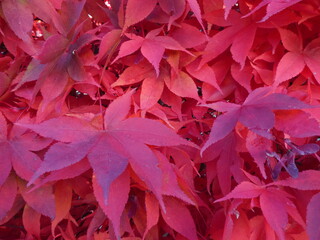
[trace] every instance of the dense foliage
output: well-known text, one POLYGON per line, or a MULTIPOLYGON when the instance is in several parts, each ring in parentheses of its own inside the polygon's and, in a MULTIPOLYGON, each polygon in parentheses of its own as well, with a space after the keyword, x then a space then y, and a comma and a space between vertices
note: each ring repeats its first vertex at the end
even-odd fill
POLYGON ((320 2, 315 0, 83 0, 1 0, 0 5, 0 34, 1 46, 0 63, 0 239, 147 239, 278 240, 320 240, 320 176, 319 165, 320 107, 320 2))

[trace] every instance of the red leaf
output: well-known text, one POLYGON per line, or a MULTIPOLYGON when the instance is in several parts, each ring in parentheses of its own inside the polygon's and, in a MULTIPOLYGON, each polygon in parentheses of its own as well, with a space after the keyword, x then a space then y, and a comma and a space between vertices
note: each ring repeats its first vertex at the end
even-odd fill
POLYGON ((142 63, 128 67, 120 76, 117 81, 110 86, 114 87, 119 86, 129 85, 140 82, 141 81, 146 78, 153 77, 155 77, 155 74, 152 65, 150 64, 146 61, 142 62, 142 63))
POLYGON ((266 180, 267 177, 265 171, 264 164, 266 160, 266 152, 267 150, 271 151, 272 143, 271 141, 254 133, 254 132, 249 131, 246 140, 246 146, 249 152, 258 166, 262 175, 266 180))
POLYGON ((119 144, 117 140, 107 135, 102 135, 98 141, 88 154, 88 158, 95 175, 97 183, 102 188, 103 194, 103 199, 105 200, 105 204, 108 205, 109 193, 112 182, 116 179, 123 173, 126 168, 128 164, 128 158, 125 150, 121 144, 119 144))
POLYGON ((155 151, 155 153, 158 158, 159 162, 159 166, 163 173, 162 188, 162 193, 165 195, 169 196, 173 196, 182 200, 190 204, 194 204, 186 195, 182 190, 178 183, 176 174, 174 171, 174 165, 169 162, 165 155, 158 151, 155 151))
POLYGON ((62 169, 50 172, 50 174, 43 179, 42 178, 39 184, 36 184, 35 188, 36 188, 40 185, 47 183, 47 182, 60 180, 73 178, 80 175, 90 169, 90 165, 87 159, 85 159, 81 160, 81 161, 62 169))
POLYGON ((104 124, 105 129, 112 129, 114 125, 125 119, 125 118, 128 114, 131 106, 131 98, 134 93, 134 90, 129 91, 120 97, 118 97, 116 101, 114 101, 110 104, 105 112, 104 117, 104 124))
POLYGON ((238 31, 239 26, 235 25, 234 27, 229 27, 224 30, 217 33, 212 37, 210 38, 206 47, 203 56, 202 54, 202 59, 200 65, 201 66, 205 63, 209 62, 210 61, 215 58, 222 53, 232 44, 232 40, 234 39, 234 36, 238 31))
POLYGON ((52 235, 55 236, 55 231, 56 227, 60 221, 62 221, 67 215, 68 214, 71 207, 72 197, 72 190, 71 186, 68 182, 64 181, 61 181, 55 184, 55 193, 54 191, 55 198, 56 214, 51 226, 52 235))
POLYGON ((149 119, 139 118, 129 118, 118 124, 115 128, 111 130, 111 133, 115 133, 120 136, 127 138, 125 139, 138 140, 139 142, 143 142, 150 145, 161 146, 176 146, 181 144, 196 147, 193 143, 186 140, 177 135, 173 130, 167 127, 158 121, 149 119))
POLYGON ((144 110, 145 110, 150 108, 156 104, 160 98, 162 94, 164 86, 164 82, 162 80, 155 78, 146 78, 143 82, 142 84, 140 98, 140 108, 144 110))
POLYGON ((169 21, 168 27, 170 30, 172 23, 182 15, 185 9, 185 0, 159 0, 159 4, 163 11, 167 13, 170 16, 169 21))
POLYGON ((258 10, 262 8, 267 5, 267 9, 266 14, 262 19, 261 22, 263 22, 270 18, 272 16, 289 7, 301 1, 302 0, 294 0, 287 2, 288 1, 283 2, 282 0, 264 0, 258 4, 251 12, 244 16, 245 17, 246 17, 252 14, 258 10))
POLYGON ((148 232, 152 227, 158 223, 159 217, 159 203, 158 203, 153 195, 147 192, 146 191, 145 197, 145 201, 147 220, 147 225, 143 237, 144 240, 148 232))
POLYGON ((181 23, 181 27, 174 30, 173 31, 171 35, 173 39, 175 39, 182 47, 187 48, 192 48, 202 44, 206 41, 206 38, 204 34, 197 28, 192 25, 190 25, 186 23, 181 23))
POLYGON ((32 191, 28 191, 31 189, 26 188, 25 184, 21 181, 19 183, 20 194, 21 193, 24 199, 30 207, 31 207, 38 212, 44 215, 49 217, 53 220, 55 217, 56 210, 54 197, 53 190, 52 186, 50 185, 40 187, 32 191))
POLYGON ((120 218, 124 209, 125 205, 127 202, 130 189, 130 179, 128 171, 123 172, 116 180, 111 183, 109 192, 108 201, 105 201, 105 198, 103 196, 103 190, 96 180, 95 176, 93 176, 93 183, 94 193, 101 207, 112 223, 115 234, 117 238, 120 238, 120 218))
POLYGON ((224 197, 217 200, 215 201, 218 202, 219 202, 227 200, 234 198, 239 199, 249 199, 254 198, 259 196, 264 192, 264 188, 260 186, 258 186, 250 182, 243 181, 245 182, 242 182, 238 185, 228 194, 224 197))
POLYGON ((59 29, 63 35, 67 35, 69 33, 80 17, 80 15, 86 2, 85 0, 80 0, 74 1, 76 0, 73 0, 69 1, 63 1, 61 6, 60 17, 59 16, 60 23, 61 28, 59 29))
POLYGON ((304 50, 304 59, 307 65, 311 71, 314 77, 318 82, 319 84, 320 80, 320 76, 319 59, 320 52, 318 48, 320 39, 318 38, 316 38, 307 45, 304 50))
POLYGON ((66 117, 65 116, 58 118, 53 118, 38 124, 20 123, 16 123, 16 125, 26 127, 32 130, 42 136, 54 139, 60 141, 65 142, 69 142, 86 140, 93 136, 97 133, 97 129, 94 128, 87 122, 78 118, 70 117, 66 117))
POLYGON ((17 193, 17 186, 15 177, 12 175, 11 174, 1 186, 0 184, 0 196, 1 194, 0 203, 0 220, 2 220, 7 214, 12 207, 14 203, 15 198, 17 193))
POLYGON ((199 61, 194 61, 186 67, 186 69, 190 75, 194 76, 193 77, 198 79, 204 82, 208 83, 213 86, 218 90, 221 92, 223 92, 222 91, 217 81, 214 70, 209 66, 207 64, 203 64, 198 70, 199 61))
POLYGON ((30 40, 31 32, 33 24, 33 17, 31 12, 29 8, 26 3, 27 2, 16 0, 5 0, 1 2, 4 15, 9 25, 16 35, 24 41, 28 41, 30 40))
POLYGON ((165 82, 168 88, 174 93, 178 96, 183 97, 187 97, 199 100, 199 97, 197 91, 197 87, 193 80, 189 75, 182 71, 177 74, 175 74, 169 78, 165 78, 165 82))
POLYGON ((0 159, 0 187, 5 182, 10 173, 12 166, 11 164, 12 154, 10 146, 8 144, 0 142, 0 152, 2 157, 0 159), (3 157, 4 156, 6 157, 3 157))
POLYGON ((155 69, 156 73, 156 76, 159 76, 159 65, 165 50, 165 48, 154 41, 146 39, 143 43, 141 47, 141 52, 144 57, 152 64, 155 69))
POLYGON ((191 9, 201 26, 204 31, 205 31, 205 28, 202 21, 201 10, 199 5, 197 1, 198 0, 187 0, 188 3, 191 9))
POLYGON ((301 109, 305 109, 312 108, 316 107, 301 101, 296 98, 283 94, 277 93, 267 94, 263 96, 256 96, 256 98, 251 98, 250 95, 254 96, 256 94, 263 93, 263 88, 259 89, 257 89, 251 93, 248 97, 245 102, 245 105, 251 105, 264 106, 274 110, 282 110, 301 109), (249 100, 248 102, 249 98, 250 97, 250 102, 249 100))
POLYGON ((320 190, 320 172, 316 170, 305 170, 307 171, 300 172, 298 178, 288 178, 285 180, 281 180, 273 183, 276 185, 285 186, 298 189, 301 190, 320 190))
POLYGON ((237 2, 237 0, 224 0, 225 12, 224 16, 226 20, 228 18, 230 11, 232 8, 237 2))
POLYGON ((45 64, 51 62, 62 55, 65 51, 67 47, 69 44, 69 39, 59 34, 57 34, 50 36, 45 42, 41 52, 37 57, 37 59, 39 59, 41 64, 45 64))
POLYGON ((120 41, 121 31, 120 29, 113 29, 103 36, 103 37, 100 44, 99 49, 98 57, 97 61, 98 61, 104 57, 105 55, 109 53, 109 51, 113 51, 111 49, 115 47, 118 41, 120 41))
POLYGON ((241 112, 240 114, 239 121, 250 129, 263 129, 267 130, 272 128, 274 125, 274 115, 271 110, 267 107, 259 106, 245 106, 241 108, 241 112))
POLYGON ((285 205, 286 205, 285 199, 275 192, 271 191, 266 191, 260 195, 260 205, 264 216, 269 224, 274 230, 277 234, 280 240, 285 240, 285 236, 284 231, 285 228, 288 223, 288 218, 285 205))
POLYGON ((158 160, 150 148, 145 145, 141 143, 130 140, 125 137, 121 137, 117 137, 126 147, 126 151, 129 153, 130 157, 129 161, 131 166, 134 171, 143 182, 145 182, 148 187, 154 194, 157 198, 160 203, 160 205, 164 210, 164 206, 162 198, 162 182, 163 174, 161 170, 158 166, 158 160))
POLYGON ((11 79, 5 74, 6 73, 0 72, 0 96, 1 96, 6 92, 9 87, 11 83, 11 79))
POLYGON ((172 228, 186 238, 190 240, 194 240, 198 239, 197 236, 196 227, 191 215, 187 207, 176 199, 169 197, 165 197, 167 198, 164 198, 166 209, 166 213, 162 212, 162 216, 165 222, 172 228))
POLYGON ((231 132, 232 132, 238 120, 240 113, 239 108, 235 110, 231 111, 220 116, 216 119, 213 125, 210 133, 209 138, 203 147, 202 146, 201 153, 202 153, 210 146, 220 140, 224 138, 231 132))
POLYGON ((251 49, 256 33, 257 27, 256 25, 252 23, 245 27, 236 35, 234 39, 230 50, 232 54, 233 59, 240 64, 242 70, 244 67, 246 58, 247 58, 250 49, 251 49))
POLYGON ((36 211, 28 205, 26 204, 24 208, 23 214, 22 217, 23 225, 27 232, 32 235, 38 238, 40 238, 40 230, 41 232, 40 226, 40 222, 41 214, 36 211))
POLYGON ((316 240, 320 238, 320 229, 318 225, 319 221, 320 221, 319 214, 317 214, 320 210, 320 194, 318 193, 313 196, 310 201, 307 208, 307 232, 310 239, 311 240, 316 240))
POLYGON ((37 178, 46 172, 50 172, 58 170, 65 168, 82 160, 86 156, 88 151, 93 147, 94 141, 95 139, 90 141, 79 142, 67 144, 59 142, 50 147, 50 148, 47 152, 41 165, 36 171, 33 175, 31 179, 29 180, 28 185, 29 186, 34 183, 37 178))
POLYGON ((5 118, 1 112, 0 113, 0 135, 1 133, 0 138, 1 141, 7 139, 7 122, 5 118))
POLYGON ((289 30, 282 28, 280 28, 278 29, 281 37, 282 42, 285 48, 289 51, 294 52, 298 52, 302 51, 302 46, 301 42, 299 38, 296 34, 289 30))
POLYGON ((293 52, 287 52, 281 59, 277 67, 274 84, 277 86, 283 82, 292 78, 296 76, 300 73, 301 73, 304 67, 305 67, 305 63, 301 54, 293 52))
POLYGON ((237 172, 238 168, 235 172, 234 170, 235 168, 234 166, 238 165, 238 164, 240 160, 238 154, 236 150, 236 139, 235 134, 232 133, 215 145, 211 146, 212 148, 217 147, 221 148, 221 150, 217 163, 217 169, 220 169, 217 172, 219 183, 221 190, 224 195, 230 192, 231 188, 231 179, 232 175, 235 179, 239 179, 238 177, 239 171, 237 172))
POLYGON ((313 106, 307 104, 295 98, 279 93, 271 93, 271 88, 267 87, 258 88, 250 93, 242 105, 220 102, 204 105, 204 106, 212 108, 222 112, 226 111, 227 112, 220 116, 215 120, 210 133, 208 141, 206 142, 201 151, 202 152, 211 145, 227 136, 234 128, 238 120, 244 124, 247 127, 258 134, 268 138, 272 138, 268 131, 270 129, 274 126, 274 114, 271 110, 283 110, 296 109, 313 108, 313 106))
POLYGON ((113 63, 117 61, 117 60, 121 58, 129 55, 133 53, 139 49, 140 49, 142 45, 144 40, 142 37, 136 36, 135 37, 133 40, 129 40, 121 44, 120 49, 118 55, 113 61, 113 63))
POLYGON ((311 115, 303 111, 279 111, 276 115, 276 119, 275 128, 284 132, 292 137, 302 138, 307 137, 315 136, 320 134, 320 127, 318 121, 310 116, 311 115), (298 125, 296 124, 299 124, 299 127, 295 127, 298 125), (298 123, 302 123, 304 124, 300 124, 298 123))
POLYGON ((152 12, 156 5, 157 1, 155 0, 147 0, 143 1, 137 0, 128 0, 128 2, 126 6, 125 17, 125 22, 123 27, 123 31, 125 31, 128 27, 137 23, 143 20, 144 19, 152 12))

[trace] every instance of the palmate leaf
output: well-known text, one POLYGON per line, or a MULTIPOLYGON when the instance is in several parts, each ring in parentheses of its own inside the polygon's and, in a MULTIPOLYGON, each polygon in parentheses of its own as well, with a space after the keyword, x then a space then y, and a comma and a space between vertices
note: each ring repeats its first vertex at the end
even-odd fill
POLYGON ((201 150, 203 152, 211 145, 227 136, 234 128, 237 122, 239 121, 249 129, 263 136, 267 136, 269 135, 268 131, 275 125, 275 117, 272 110, 283 110, 302 109, 313 108, 314 106, 309 105, 295 98, 279 93, 272 93, 270 87, 265 87, 256 89, 250 93, 242 105, 221 102, 204 105, 205 106, 225 113, 218 117, 213 124, 209 138, 201 150))
MULTIPOLYGON (((158 166, 159 162, 157 157, 146 144, 156 146, 170 146, 185 145, 193 147, 197 147, 196 145, 180 137, 172 130, 155 120, 140 118, 125 118, 130 109, 133 91, 129 91, 111 103, 107 109, 104 116, 105 130, 94 128, 90 123, 79 118, 69 117, 62 117, 48 120, 38 124, 27 124, 19 123, 19 125, 30 129, 42 136, 66 142, 58 142, 51 146, 45 155, 44 160, 29 182, 29 185, 35 182, 41 175, 45 173, 64 169, 78 163, 87 156, 94 173, 95 182, 94 186, 98 200, 100 204, 113 223, 116 233, 119 234, 119 218, 124 208, 116 210, 113 206, 113 197, 109 196, 113 194, 113 184, 125 184, 129 190, 129 183, 122 183, 121 177, 125 174, 128 164, 137 175, 156 196, 164 212, 165 206, 161 195, 166 193, 162 191, 163 172, 158 166), (52 127, 56 129, 51 131, 52 127)), ((182 200, 186 199, 184 195, 181 195, 182 200)), ((125 204, 128 199, 122 199, 125 204)))

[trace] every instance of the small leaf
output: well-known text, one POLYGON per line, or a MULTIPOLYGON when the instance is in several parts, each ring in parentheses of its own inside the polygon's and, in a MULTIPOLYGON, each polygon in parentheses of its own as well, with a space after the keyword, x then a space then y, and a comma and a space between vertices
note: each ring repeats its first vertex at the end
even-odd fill
POLYGON ((243 182, 242 182, 238 185, 228 194, 224 197, 217 200, 214 202, 219 202, 227 200, 234 198, 239 199, 249 199, 257 197, 264 191, 264 188, 260 186, 258 186, 250 182, 245 181, 243 182))

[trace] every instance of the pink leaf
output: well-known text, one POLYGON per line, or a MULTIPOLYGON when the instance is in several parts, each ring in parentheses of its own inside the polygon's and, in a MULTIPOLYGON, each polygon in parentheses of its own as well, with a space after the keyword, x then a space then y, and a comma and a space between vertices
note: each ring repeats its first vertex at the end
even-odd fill
POLYGON ((226 137, 234 128, 238 120, 240 112, 238 108, 237 110, 231 111, 220 116, 215 120, 210 133, 209 138, 201 150, 202 153, 210 146, 220 140, 226 137))
POLYGON ((133 40, 129 40, 122 43, 120 47, 120 49, 118 55, 113 61, 112 63, 116 62, 117 60, 121 58, 129 55, 133 53, 138 50, 142 46, 144 39, 140 37, 138 38, 133 40))
POLYGON ((192 25, 187 24, 185 23, 181 23, 181 28, 174 29, 171 35, 173 39, 175 39, 182 47, 187 48, 192 48, 202 44, 206 41, 206 38, 204 34, 197 28, 192 25))
POLYGON ((106 54, 108 54, 111 49, 115 46, 118 41, 120 41, 121 31, 120 29, 114 29, 104 35, 101 41, 99 49, 98 58, 99 60, 103 58, 106 54))
POLYGON ((311 115, 303 111, 279 111, 276 115, 276 119, 275 128, 282 131, 287 134, 288 134, 292 137, 302 138, 307 137, 315 136, 320 134, 320 127, 318 121, 310 116, 311 115), (304 123, 305 124, 300 124, 300 123, 304 123), (299 123, 299 127, 297 127, 298 125, 299 123))
POLYGON ((0 113, 0 135, 1 133, 0 138, 0 140, 6 140, 7 138, 7 122, 5 118, 1 112, 0 113))
POLYGON ((152 227, 158 223, 159 217, 159 204, 155 197, 150 193, 146 192, 145 197, 146 213, 147 221, 147 225, 143 237, 144 240, 148 232, 152 227))
POLYGON ((105 201, 103 195, 103 191, 101 187, 93 175, 93 183, 94 193, 100 205, 104 212, 108 217, 111 220, 114 231, 117 238, 120 238, 120 218, 124 209, 126 202, 127 204, 130 188, 130 179, 128 171, 123 172, 117 179, 111 183, 109 192, 108 201, 105 201))
POLYGON ((305 170, 307 171, 300 172, 298 178, 291 178, 291 177, 284 180, 281 180, 273 183, 276 185, 285 186, 298 189, 301 190, 320 190, 320 171, 314 170, 305 170))
POLYGON ((131 106, 131 98, 135 91, 133 90, 132 90, 119 97, 110 104, 105 112, 104 119, 104 124, 106 129, 110 129, 116 124, 121 121, 125 119, 125 118, 128 114, 131 106))
POLYGON ((141 52, 144 57, 152 64, 155 69, 157 78, 159 75, 159 65, 165 50, 165 48, 154 41, 146 39, 143 43, 141 47, 141 52))
POLYGON ((194 81, 189 75, 182 71, 181 72, 170 77, 165 79, 165 82, 167 86, 172 92, 181 97, 189 97, 198 100, 199 98, 197 91, 197 87, 194 81))
POLYGON ((233 59, 240 64, 242 70, 244 68, 245 62, 246 59, 252 46, 256 34, 257 26, 253 23, 252 23, 247 26, 243 28, 242 29, 235 37, 235 39, 234 39, 230 50, 232 54, 233 59))
POLYGON ((224 8, 225 12, 224 16, 226 20, 227 19, 231 9, 232 9, 232 8, 237 2, 237 0, 224 0, 224 1, 225 10, 224 8))
POLYGON ((175 146, 183 144, 183 145, 187 145, 195 147, 194 144, 182 138, 174 132, 174 131, 158 121, 150 119, 138 118, 128 118, 116 126, 118 127, 109 132, 120 134, 124 137, 131 140, 143 142, 150 145, 161 146, 175 146))
POLYGON ((149 147, 141 143, 130 140, 125 137, 118 138, 126 147, 126 149, 130 157, 129 161, 132 168, 139 178, 144 182, 145 182, 148 187, 154 194, 157 198, 160 203, 160 205, 164 210, 164 206, 162 198, 162 191, 161 193, 162 186, 162 182, 163 174, 161 170, 158 166, 158 160, 154 154, 149 147))
POLYGON ((128 0, 125 13, 125 22, 123 28, 123 30, 125 30, 130 26, 135 24, 143 20, 144 19, 152 12, 156 5, 157 1, 155 0, 147 0, 143 1, 137 0, 128 0))
POLYGON ((186 67, 186 69, 190 75, 191 75, 195 78, 200 80, 201 81, 208 83, 213 86, 218 90, 221 92, 223 92, 222 91, 217 81, 216 76, 214 71, 211 67, 206 64, 203 64, 198 70, 199 61, 194 61, 186 67))
POLYGON ((16 35, 24 41, 28 41, 30 39, 32 27, 33 25, 33 17, 31 12, 29 8, 26 3, 27 2, 16 0, 5 0, 1 2, 2 4, 2 9, 5 17, 10 27, 16 35))
POLYGON ((271 150, 272 144, 273 143, 269 140, 254 133, 250 131, 249 130, 246 140, 246 146, 249 152, 258 166, 262 175, 266 180, 266 175, 265 171, 264 164, 266 160, 266 150, 271 150))
POLYGON ((162 216, 164 220, 169 226, 189 240, 198 240, 197 236, 196 227, 193 219, 187 207, 182 203, 175 199, 171 197, 166 197, 165 199, 164 197, 166 209, 166 213, 162 212, 162 216))
POLYGON ((281 59, 277 67, 274 84, 277 86, 283 82, 292 78, 296 76, 300 73, 301 73, 305 66, 305 63, 301 54, 293 52, 287 52, 281 59))
POLYGON ((251 128, 256 129, 254 128, 269 130, 267 129, 271 129, 274 125, 274 115, 270 109, 266 107, 258 106, 260 107, 251 106, 245 107, 247 106, 242 106, 239 121, 249 128, 250 129, 251 128))
POLYGON ((228 194, 224 197, 217 200, 215 201, 218 202, 219 202, 227 200, 234 198, 239 199, 249 199, 257 197, 264 191, 264 188, 260 186, 258 186, 250 182, 245 181, 243 182, 242 182, 238 185, 228 194))
POLYGON ((23 225, 27 232, 38 238, 40 238, 40 222, 41 214, 36 211, 28 205, 26 204, 24 208, 22 217, 23 225))
POLYGON ((143 82, 141 87, 140 102, 140 108, 143 109, 148 109, 155 105, 158 101, 160 98, 162 94, 164 86, 164 82, 162 80, 155 78, 146 78, 143 82))
POLYGON ((310 238, 310 240, 316 240, 320 238, 320 229, 318 224, 320 221, 320 215, 318 214, 320 211, 320 194, 318 193, 313 196, 310 201, 307 208, 307 231, 308 235, 310 238))
POLYGON ((38 177, 47 172, 50 172, 62 169, 78 162, 82 160, 87 154, 89 150, 94 144, 96 139, 93 139, 90 141, 77 142, 68 144, 59 142, 50 147, 50 148, 45 155, 44 160, 40 166, 36 171, 28 183, 28 187, 29 186, 34 183, 34 182, 38 177))
POLYGON ((108 205, 109 193, 112 182, 120 176, 125 170, 128 164, 128 158, 126 155, 125 150, 117 140, 112 138, 107 135, 102 135, 99 140, 92 149, 90 153, 88 154, 88 158, 95 175, 97 183, 98 183, 102 190, 105 203, 108 205))
POLYGON ((63 1, 61 7, 60 16, 59 18, 61 26, 59 30, 62 31, 61 33, 66 36, 68 34, 79 19, 84 6, 86 2, 85 0, 78 0, 76 1, 63 1))
POLYGON ((32 191, 28 191, 31 189, 26 188, 24 183, 20 181, 19 185, 20 191, 24 199, 27 203, 30 206, 35 210, 40 213, 51 218, 53 220, 55 216, 56 209, 55 208, 55 201, 53 193, 53 189, 51 185, 48 185, 40 187, 32 191))
POLYGON ((202 21, 201 10, 199 5, 197 1, 198 0, 187 0, 188 3, 191 9, 201 26, 204 31, 205 31, 205 28, 202 21))
POLYGON ((66 49, 69 44, 69 40, 65 37, 59 34, 55 34, 55 35, 50 36, 45 42, 40 53, 37 57, 41 64, 49 63, 50 62, 61 56, 66 50, 66 49))
POLYGON ((86 140, 93 136, 97 133, 97 129, 93 127, 86 121, 82 120, 78 118, 62 116, 58 118, 53 118, 38 124, 20 123, 16 123, 16 125, 21 126, 28 128, 42 136, 54 139, 60 141, 65 142, 69 142, 86 140))
POLYGON ((289 51, 294 52, 298 52, 302 50, 302 45, 299 38, 296 34, 289 30, 283 28, 279 28, 278 30, 280 34, 282 42, 285 48, 289 51))
POLYGON ((127 68, 120 76, 117 81, 110 86, 114 87, 119 86, 129 85, 140 82, 144 79, 150 77, 155 77, 155 72, 153 67, 149 62, 145 61, 138 64, 136 64, 132 66, 127 68))
POLYGON ((280 240, 285 240, 284 230, 286 226, 288 223, 288 216, 286 210, 286 206, 285 208, 286 203, 284 197, 280 198, 279 194, 275 194, 275 193, 270 191, 266 191, 260 195, 260 205, 264 216, 269 224, 277 234, 280 240))
POLYGON ((264 0, 260 3, 267 4, 268 4, 267 8, 267 12, 266 14, 261 21, 261 22, 265 21, 270 18, 270 17, 287 8, 288 8, 293 5, 301 1, 301 0, 284 1, 280 0, 264 0))
POLYGON ((13 205, 17 192, 17 186, 15 177, 12 175, 10 175, 5 182, 1 185, 0 186, 0 196, 1 194, 0 203, 0 220, 2 220, 7 214, 13 205))

